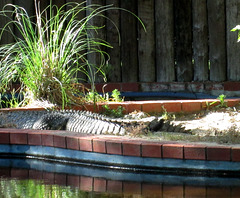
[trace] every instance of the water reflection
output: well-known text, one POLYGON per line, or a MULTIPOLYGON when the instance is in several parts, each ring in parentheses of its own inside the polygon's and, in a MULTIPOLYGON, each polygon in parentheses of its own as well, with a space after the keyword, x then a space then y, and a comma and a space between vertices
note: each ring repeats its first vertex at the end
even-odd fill
MULTIPOLYGON (((171 175, 144 174, 128 172, 117 172, 111 170, 101 169, 97 170, 86 167, 82 167, 68 166, 65 167, 66 172, 59 172, 59 168, 54 168, 50 166, 55 164, 44 162, 43 167, 39 165, 39 169, 31 168, 32 165, 28 162, 29 167, 23 167, 25 162, 20 160, 11 160, 2 165, 0 172, 0 197, 5 197, 9 198, 16 197, 36 197, 40 198, 53 197, 84 197, 92 197, 96 198, 100 197, 117 197, 138 197, 136 198, 145 197, 153 198, 156 197, 178 197, 183 198, 192 197, 225 197, 240 197, 240 178, 234 178, 198 177, 177 176, 171 175), (71 167, 74 172, 68 173, 71 167), (92 172, 95 177, 90 176, 92 172)), ((33 161, 33 165, 37 163, 41 164, 41 161, 33 161)), ((62 163, 61 167, 65 166, 62 163)))

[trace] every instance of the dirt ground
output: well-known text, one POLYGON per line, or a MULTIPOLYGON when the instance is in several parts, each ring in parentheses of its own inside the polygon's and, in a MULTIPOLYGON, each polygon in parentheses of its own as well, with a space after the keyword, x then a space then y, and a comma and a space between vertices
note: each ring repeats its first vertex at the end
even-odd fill
POLYGON ((191 133, 186 133, 164 132, 160 131, 152 133, 142 136, 144 138, 148 139, 177 141, 192 142, 213 142, 223 144, 240 144, 240 106, 236 107, 218 108, 202 111, 197 113, 187 114, 167 114, 168 117, 174 125, 181 125, 185 130, 191 133))

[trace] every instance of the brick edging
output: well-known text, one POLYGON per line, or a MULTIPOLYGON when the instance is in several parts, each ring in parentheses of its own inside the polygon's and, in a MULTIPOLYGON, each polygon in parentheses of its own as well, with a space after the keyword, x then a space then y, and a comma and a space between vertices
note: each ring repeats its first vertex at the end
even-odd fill
POLYGON ((41 131, 35 130, 13 129, 0 128, 0 144, 19 145, 45 146, 75 150, 116 155, 129 156, 144 157, 165 159, 166 158, 171 159, 194 160, 221 161, 225 161, 240 162, 240 146, 236 145, 232 146, 207 144, 203 143, 199 144, 170 142, 160 142, 137 139, 130 139, 126 137, 120 136, 92 135, 80 134, 75 134, 70 132, 56 131, 41 131))
MULTIPOLYGON (((204 99, 200 100, 164 100, 142 101, 137 101, 133 102, 129 101, 123 102, 110 102, 104 103, 88 104, 84 104, 80 106, 75 106, 70 109, 79 110, 85 110, 94 112, 98 112, 100 113, 104 111, 103 105, 108 105, 110 109, 115 109, 121 106, 124 108, 124 113, 130 113, 136 110, 137 111, 143 111, 147 113, 161 113, 166 111, 170 113, 174 113, 185 112, 187 113, 200 111, 202 110, 206 110, 207 108, 211 108, 220 104, 220 101, 216 99, 204 99), (214 104, 210 105, 211 102, 215 102, 214 104)), ((0 109, 0 112, 17 111, 45 110, 41 107, 32 108, 28 107, 22 107, 20 108, 8 108, 0 109)), ((226 99, 225 101, 228 107, 232 107, 240 104, 240 98, 238 99, 226 99)))

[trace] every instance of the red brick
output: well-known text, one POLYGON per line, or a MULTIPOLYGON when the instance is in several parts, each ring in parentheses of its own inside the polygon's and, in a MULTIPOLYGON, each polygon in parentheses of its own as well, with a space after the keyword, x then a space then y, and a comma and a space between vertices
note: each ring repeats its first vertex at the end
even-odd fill
POLYGON ((206 148, 205 146, 193 145, 185 145, 184 148, 184 159, 202 160, 206 160, 206 148))
MULTIPOLYGON (((98 93, 101 93, 102 91, 102 87, 106 84, 102 83, 95 83, 95 88, 98 93)), ((91 88, 90 86, 89 88, 91 88)))
POLYGON ((211 99, 209 100, 202 100, 202 109, 207 109, 207 108, 211 109, 211 108, 216 106, 220 104, 219 100, 215 99, 211 99))
POLYGON ((202 108, 202 104, 201 102, 189 101, 184 102, 186 101, 182 102, 182 111, 185 112, 189 112, 200 111, 202 108))
POLYGON ((162 107, 160 108, 164 108, 167 112, 181 112, 182 110, 182 106, 180 102, 167 101, 163 101, 165 102, 162 102, 162 107))
POLYGON ((66 141, 67 147, 68 149, 79 150, 79 141, 77 137, 68 137, 70 136, 66 137, 66 141))
POLYGON ((161 144, 147 143, 142 143, 142 157, 150 157, 161 158, 162 156, 162 146, 161 144))
POLYGON ((232 186, 231 189, 231 198, 238 198, 239 197, 240 187, 240 186, 232 186))
POLYGON ((121 88, 121 83, 106 83, 108 84, 103 84, 103 86, 100 85, 99 90, 99 91, 101 94, 104 90, 104 93, 111 92, 115 89, 119 90, 120 92, 121 88))
POLYGON ((199 82, 190 82, 192 83, 187 83, 187 91, 192 92, 196 92, 194 93, 198 92, 197 93, 205 91, 204 90, 204 84, 199 82))
POLYGON ((13 144, 28 144, 27 137, 27 133, 22 132, 19 132, 15 133, 10 133, 10 143, 13 144))
POLYGON ((0 144, 9 144, 10 142, 10 136, 9 132, 6 132, 0 131, 0 144))
POLYGON ((41 134, 37 133, 28 133, 28 144, 31 145, 42 145, 42 138, 41 134))
POLYGON ((65 186, 67 185, 67 175, 65 174, 55 174, 54 177, 54 183, 58 185, 65 186))
POLYGON ((80 184, 80 176, 74 175, 67 175, 67 185, 70 186, 74 187, 79 188, 80 184))
POLYGON ((122 155, 122 146, 121 142, 113 141, 106 141, 106 150, 107 154, 113 154, 122 155))
POLYGON ((180 185, 179 186, 175 185, 176 186, 167 185, 163 185, 163 197, 165 197, 163 198, 168 197, 166 198, 171 197, 184 198, 184 187, 180 185))
POLYGON ((140 143, 130 142, 122 142, 123 150, 123 155, 134 156, 141 156, 141 145, 140 143))
POLYGON ((107 192, 112 193, 122 193, 122 190, 123 186, 122 181, 108 180, 107 183, 107 192))
POLYGON ((177 82, 178 83, 170 83, 170 91, 185 91, 185 83, 181 83, 177 82))
POLYGON ((141 83, 141 91, 146 92, 155 92, 164 91, 168 91, 169 89, 169 83, 141 83))
POLYGON ((22 179, 28 179, 29 177, 28 170, 26 169, 22 169, 14 168, 12 169, 11 170, 11 177, 22 179))
POLYGON ((92 142, 92 138, 88 137, 81 137, 80 136, 79 141, 80 150, 84 151, 88 151, 92 152, 93 150, 92 142))
POLYGON ((163 144, 162 148, 163 152, 163 158, 170 158, 183 159, 183 145, 173 144, 163 144))
POLYGON ((238 82, 224 82, 224 90, 227 91, 240 91, 240 83, 238 82))
POLYGON ((81 176, 80 179, 80 190, 87 191, 92 191, 93 189, 93 178, 91 177, 81 176))
MULTIPOLYGON (((117 109, 121 106, 121 102, 112 102, 107 104, 110 109, 117 109)), ((104 109, 103 110, 104 112, 104 109)))
POLYGON ((224 198, 228 198, 233 197, 231 194, 231 188, 229 187, 207 187, 206 192, 207 190, 206 197, 209 197, 224 198))
POLYGON ((106 144, 105 140, 97 139, 93 139, 93 151, 95 152, 102 153, 106 153, 106 144))
POLYGON ((29 179, 33 179, 42 180, 43 178, 43 172, 41 171, 30 169, 29 172, 29 179))
MULTIPOLYGON (((73 106, 68 109, 74 109, 72 110, 80 111, 84 110, 84 107, 82 106, 73 106)), ((67 108, 65 108, 67 109, 69 108, 67 108)))
POLYGON ((222 83, 214 83, 210 82, 212 83, 205 83, 205 89, 206 91, 217 90, 223 90, 224 92, 224 87, 222 83))
POLYGON ((105 179, 99 178, 94 178, 94 191, 97 192, 106 192, 107 185, 107 181, 105 179))
POLYGON ((140 102, 127 102, 129 103, 124 103, 123 102, 122 107, 126 109, 125 110, 124 112, 126 113, 130 113, 136 111, 142 111, 142 103, 140 102))
POLYGON ((54 173, 48 172, 43 172, 43 179, 45 184, 48 184, 53 185, 54 183, 54 176, 55 178, 54 173))
POLYGON ((142 111, 150 113, 158 113, 163 111, 162 106, 162 104, 158 102, 144 102, 142 105, 142 111))
POLYGON ((235 161, 240 162, 240 148, 233 148, 231 149, 232 155, 232 161, 235 161))
POLYGON ((206 99, 208 100, 202 100, 201 104, 202 102, 202 109, 206 109, 211 107, 210 104, 214 101, 216 100, 210 100, 206 99))
POLYGON ((47 134, 42 134, 42 145, 45 146, 53 146, 54 145, 53 142, 53 135, 47 134))
POLYGON ((185 186, 185 198, 206 197, 206 190, 205 186, 185 186))
POLYGON ((1 167, 0 172, 0 177, 11 177, 11 173, 9 172, 11 172, 11 168, 5 167, 7 168, 1 167))
POLYGON ((99 112, 98 105, 89 104, 85 104, 84 106, 84 110, 94 112, 99 112))
POLYGON ((57 136, 59 135, 54 135, 53 137, 53 141, 54 147, 62 148, 66 148, 66 140, 65 136, 60 136, 62 135, 57 136))
POLYGON ((133 182, 123 182, 123 193, 126 194, 135 194, 133 195, 137 194, 141 194, 141 183, 133 182))
POLYGON ((162 196, 162 184, 151 184, 143 183, 142 186, 142 194, 143 196, 147 196, 149 197, 151 196, 161 198, 162 196))
POLYGON ((139 92, 139 84, 137 83, 121 83, 121 90, 119 91, 126 92, 130 91, 133 92, 139 92))
POLYGON ((238 99, 226 99, 227 104, 229 107, 233 107, 239 104, 240 102, 240 100, 238 99))
POLYGON ((217 146, 219 147, 207 147, 207 160, 222 161, 230 161, 231 159, 231 148, 229 147, 223 147, 217 146))

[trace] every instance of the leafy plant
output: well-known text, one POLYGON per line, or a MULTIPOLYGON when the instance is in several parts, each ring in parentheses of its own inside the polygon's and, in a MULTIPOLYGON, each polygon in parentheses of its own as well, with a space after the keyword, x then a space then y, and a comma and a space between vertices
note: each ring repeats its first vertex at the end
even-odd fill
POLYGON ((123 98, 121 98, 121 93, 116 89, 114 89, 111 94, 111 95, 110 97, 108 93, 103 93, 102 95, 95 91, 89 91, 85 96, 85 100, 89 102, 89 101, 93 101, 94 103, 99 102, 111 102, 109 101, 119 102, 123 101, 123 98))
POLYGON ((120 91, 119 91, 116 89, 115 88, 112 92, 112 96, 111 94, 112 98, 112 100, 116 102, 122 102, 123 100, 123 98, 121 98, 121 94, 120 91))
POLYGON ((101 102, 105 101, 104 97, 99 94, 98 92, 94 91, 93 92, 92 90, 88 92, 85 96, 85 101, 90 102, 96 103, 97 102, 101 102))
POLYGON ((16 93, 16 92, 14 89, 10 92, 11 93, 6 95, 0 94, 0 108, 14 108, 19 107, 23 105, 24 101, 22 101, 22 96, 20 94, 16 93))
POLYGON ((167 111, 165 107, 164 106, 163 104, 162 107, 161 107, 163 111, 163 114, 161 115, 164 120, 168 120, 171 119, 175 120, 176 117, 175 114, 171 114, 168 112, 167 111))
MULTIPOLYGON (((226 100, 225 102, 226 96, 227 95, 222 94, 220 95, 219 95, 217 99, 219 100, 220 104, 215 107, 221 108, 228 107, 227 104, 226 100)), ((210 106, 218 102, 219 101, 213 101, 215 102, 211 102, 210 105, 210 106)))
POLYGON ((91 32, 95 32, 104 27, 97 27, 92 25, 91 20, 95 17, 106 17, 102 14, 107 10, 112 9, 118 9, 111 6, 87 5, 80 3, 71 2, 66 4, 59 8, 50 1, 50 5, 41 11, 37 0, 34 0, 35 4, 35 18, 30 17, 24 8, 11 4, 7 4, 0 13, 0 15, 4 16, 10 19, 10 22, 6 24, 1 33, 0 37, 3 39, 2 36, 5 31, 13 35, 16 42, 0 46, 0 57, 2 58, 0 64, 0 93, 6 92, 12 82, 19 81, 22 88, 19 92, 26 91, 31 92, 35 99, 44 99, 56 104, 61 104, 63 109, 65 105, 77 104, 81 103, 83 98, 78 86, 79 79, 77 75, 80 71, 88 76, 88 81, 91 83, 92 91, 95 91, 94 83, 96 74, 99 73, 106 77, 103 68, 105 64, 105 57, 107 54, 101 50, 101 46, 107 47, 111 47, 108 42, 93 37, 91 32), (87 54, 93 53, 100 54, 101 60, 101 65, 91 65, 86 58, 87 54), (88 11, 89 15, 79 20, 78 17, 79 13, 88 11), (12 25, 22 35, 19 37, 13 33, 12 25), (8 17, 13 15, 14 19, 8 17))
POLYGON ((234 27, 231 31, 238 31, 238 38, 237 42, 240 42, 240 25, 238 25, 234 27))
POLYGON ((124 107, 120 106, 117 107, 117 109, 110 109, 109 105, 105 105, 101 106, 104 108, 103 114, 108 116, 111 117, 117 118, 122 117, 123 117, 123 112, 125 109, 124 107))

